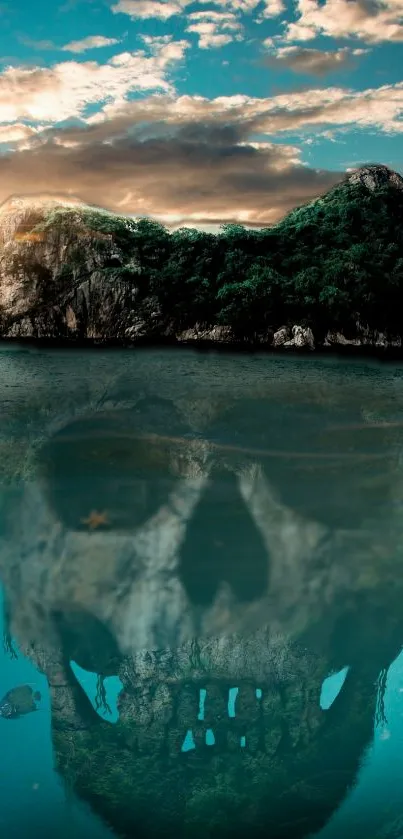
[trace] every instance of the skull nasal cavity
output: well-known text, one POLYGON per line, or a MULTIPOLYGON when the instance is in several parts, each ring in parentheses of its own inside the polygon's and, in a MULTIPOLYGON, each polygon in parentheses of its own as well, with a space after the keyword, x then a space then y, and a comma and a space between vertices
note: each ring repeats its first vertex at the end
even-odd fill
POLYGON ((225 582, 229 584, 235 596, 241 601, 249 601, 261 598, 268 588, 269 559, 261 537, 239 493, 235 477, 227 472, 216 477, 205 492, 188 527, 186 537, 181 550, 179 569, 180 577, 190 599, 196 605, 207 605, 213 601, 220 583, 225 582))

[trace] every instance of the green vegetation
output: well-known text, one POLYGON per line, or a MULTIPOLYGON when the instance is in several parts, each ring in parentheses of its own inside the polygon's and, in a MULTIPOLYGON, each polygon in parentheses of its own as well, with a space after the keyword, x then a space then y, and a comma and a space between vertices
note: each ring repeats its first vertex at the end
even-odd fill
MULTIPOLYGON (((218 324, 230 326, 238 338, 250 338, 286 324, 298 323, 312 328, 318 341, 322 340, 328 329, 342 329, 346 335, 355 333, 355 322, 397 337, 402 333, 400 313, 403 303, 403 190, 388 181, 372 191, 361 182, 353 183, 347 180, 321 198, 293 211, 274 227, 257 231, 248 230, 239 225, 224 225, 219 235, 183 228, 171 234, 161 224, 149 219, 134 220, 91 209, 53 210, 39 230, 74 221, 99 234, 109 234, 121 255, 120 260, 105 264, 103 270, 113 269, 115 279, 137 290, 135 307, 141 311, 141 301, 155 300, 160 314, 159 328, 174 324, 176 330, 191 328, 198 323, 207 327, 218 324)), ((103 249, 102 236, 95 246, 103 249)))

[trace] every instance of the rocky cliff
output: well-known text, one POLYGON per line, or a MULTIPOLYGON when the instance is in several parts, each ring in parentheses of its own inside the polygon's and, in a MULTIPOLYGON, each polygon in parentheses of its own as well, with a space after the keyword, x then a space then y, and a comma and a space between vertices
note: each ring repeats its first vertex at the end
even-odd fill
POLYGON ((365 166, 361 167, 350 175, 349 174, 348 180, 350 184, 363 184, 368 190, 373 191, 383 186, 392 186, 403 192, 403 178, 397 173, 391 170, 387 167, 383 165, 374 165, 370 166, 365 166))
MULTIPOLYGON (((136 304, 138 290, 135 279, 139 271, 135 250, 128 257, 113 230, 115 218, 110 214, 62 199, 44 196, 33 199, 22 197, 11 198, 0 209, 0 292, 2 332, 4 337, 61 338, 90 338, 111 339, 124 337, 128 331, 135 330, 140 314, 143 327, 147 322, 147 305, 139 308, 136 304)), ((124 231, 127 220, 119 218, 117 222, 124 231)))

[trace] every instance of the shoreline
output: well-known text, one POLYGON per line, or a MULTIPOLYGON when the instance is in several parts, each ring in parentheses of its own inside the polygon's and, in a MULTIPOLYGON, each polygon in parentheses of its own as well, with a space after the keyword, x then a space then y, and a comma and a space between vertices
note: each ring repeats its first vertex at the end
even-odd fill
POLYGON ((237 354, 265 354, 269 356, 296 356, 300 357, 331 356, 340 356, 344 358, 370 358, 384 361, 403 360, 403 346, 379 346, 367 343, 362 345, 346 344, 317 345, 315 348, 294 346, 290 347, 274 346, 263 342, 196 339, 179 340, 174 338, 139 338, 134 340, 122 339, 103 339, 87 338, 83 339, 67 338, 36 338, 28 337, 4 338, 0 336, 0 348, 13 347, 19 346, 23 349, 39 350, 48 349, 84 350, 97 350, 101 349, 116 350, 132 350, 144 348, 151 349, 175 348, 179 350, 185 347, 193 349, 200 353, 211 352, 237 354))

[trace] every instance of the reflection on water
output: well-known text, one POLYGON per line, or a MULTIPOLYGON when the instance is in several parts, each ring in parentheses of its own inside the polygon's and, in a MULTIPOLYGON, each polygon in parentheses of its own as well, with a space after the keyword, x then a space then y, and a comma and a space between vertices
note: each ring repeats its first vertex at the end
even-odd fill
MULTIPOLYGON (((21 352, 3 347, 0 353, 2 379, 0 575, 5 598, 3 697, 25 701, 23 716, 0 719, 11 749, 20 731, 38 731, 38 716, 49 729, 36 750, 38 765, 53 748, 54 774, 49 763, 44 784, 49 805, 40 827, 40 836, 60 834, 62 797, 91 836, 237 836, 246 833, 275 837, 400 837, 403 827, 403 807, 400 802, 403 683, 402 530, 403 372, 398 368, 333 360, 204 355, 188 352, 21 352), (46 699, 37 712, 32 697, 36 690, 46 699)), ((26 835, 26 819, 2 808, 5 835, 26 835)))

